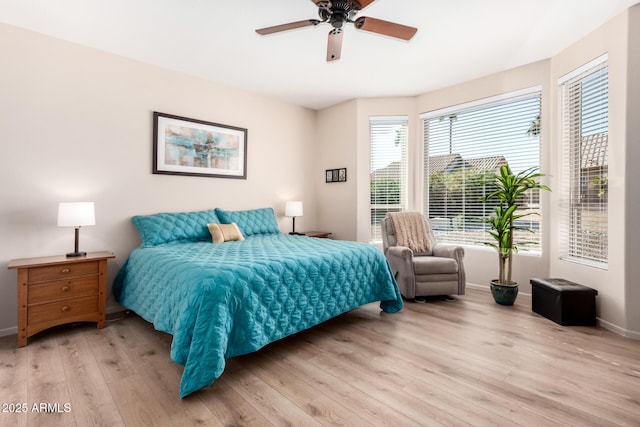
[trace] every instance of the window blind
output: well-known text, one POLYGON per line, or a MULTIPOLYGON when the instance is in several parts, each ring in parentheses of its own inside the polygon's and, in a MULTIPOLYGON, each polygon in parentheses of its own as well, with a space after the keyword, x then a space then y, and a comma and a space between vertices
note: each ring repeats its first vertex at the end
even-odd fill
POLYGON ((380 222, 388 212, 398 212, 406 209, 407 199, 407 156, 408 118, 404 116, 386 117, 374 116, 369 119, 370 129, 370 208, 371 222, 370 241, 375 242, 381 242, 380 222))
POLYGON ((561 236, 562 258, 575 262, 584 263, 601 268, 607 268, 608 258, 608 65, 605 59, 567 80, 560 82, 563 104, 562 132, 563 166, 561 220, 560 230, 561 236))
MULTIPOLYGON (((493 204, 484 204, 481 198, 495 190, 488 175, 498 171, 501 166, 508 164, 514 173, 540 165, 540 114, 541 94, 539 88, 467 105, 462 105, 442 111, 422 115, 424 135, 424 211, 428 214, 435 234, 439 241, 470 245, 476 245, 489 242, 491 238, 486 232, 488 225, 482 220, 493 213, 493 204)), ((517 225, 533 229, 533 233, 517 232, 515 236, 517 240, 533 242, 522 249, 539 252, 541 247, 541 216, 531 215, 519 220, 517 225)), ((539 212, 540 190, 534 190, 520 201, 519 213, 539 212)))

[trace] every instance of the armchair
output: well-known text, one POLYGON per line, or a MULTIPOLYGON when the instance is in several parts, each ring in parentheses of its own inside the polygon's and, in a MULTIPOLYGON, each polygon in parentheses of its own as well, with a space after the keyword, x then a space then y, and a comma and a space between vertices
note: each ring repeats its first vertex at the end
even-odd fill
POLYGON ((449 244, 437 243, 433 234, 429 220, 425 217, 426 234, 433 244, 431 250, 426 252, 417 252, 405 246, 398 246, 393 221, 388 213, 381 223, 381 231, 383 243, 383 250, 386 257, 396 278, 401 294, 408 299, 427 296, 456 294, 463 295, 465 291, 465 274, 463 262, 464 251, 462 247, 449 244))

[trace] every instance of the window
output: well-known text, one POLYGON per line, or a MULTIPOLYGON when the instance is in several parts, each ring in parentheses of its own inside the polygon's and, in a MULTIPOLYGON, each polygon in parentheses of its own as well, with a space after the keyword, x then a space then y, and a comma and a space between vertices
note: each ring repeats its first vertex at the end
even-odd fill
POLYGON ((561 241, 563 259, 583 263, 602 268, 607 268, 608 256, 608 69, 605 55, 560 81, 563 101, 562 136, 563 162, 562 196, 561 241))
POLYGON ((370 117, 370 205, 371 223, 370 240, 374 242, 381 242, 380 223, 388 212, 398 212, 406 209, 407 199, 407 140, 408 118, 404 117, 370 117))
MULTIPOLYGON (((483 203, 482 198, 494 190, 487 176, 499 170, 501 166, 508 164, 514 173, 540 165, 540 112, 541 96, 539 87, 429 113, 422 114, 424 135, 424 211, 428 214, 436 237, 441 241, 470 245, 481 245, 491 239, 486 232, 488 225, 482 220, 492 214, 493 205, 483 203)), ((520 219, 517 225, 532 229, 534 233, 523 232, 515 237, 520 241, 531 241, 525 249, 539 253, 541 249, 541 216, 531 215, 520 219)), ((533 190, 520 203, 520 213, 539 212, 539 190, 533 190)))

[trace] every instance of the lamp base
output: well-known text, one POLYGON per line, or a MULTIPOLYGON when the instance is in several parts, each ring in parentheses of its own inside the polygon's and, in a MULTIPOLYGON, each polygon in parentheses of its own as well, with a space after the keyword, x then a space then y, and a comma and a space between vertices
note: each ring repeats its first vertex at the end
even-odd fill
POLYGON ((289 235, 306 235, 303 233, 293 232, 289 232, 289 235))
POLYGON ((66 257, 77 257, 86 256, 87 253, 85 252, 74 252, 70 253, 68 253, 67 252, 66 257))

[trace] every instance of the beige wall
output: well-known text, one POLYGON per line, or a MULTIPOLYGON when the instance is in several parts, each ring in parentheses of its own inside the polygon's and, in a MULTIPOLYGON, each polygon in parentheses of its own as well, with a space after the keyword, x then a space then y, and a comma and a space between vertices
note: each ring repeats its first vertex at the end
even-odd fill
POLYGON ((355 196, 357 185, 357 148, 354 143, 357 139, 357 127, 354 119, 357 115, 358 101, 354 100, 336 105, 318 112, 317 117, 317 144, 315 148, 314 165, 310 170, 316 183, 318 227, 321 231, 328 231, 332 233, 332 238, 346 240, 357 240, 357 209, 355 196), (325 170, 337 168, 347 168, 347 182, 325 183, 325 170))
POLYGON ((139 244, 138 234, 130 221, 131 215, 168 211, 183 211, 215 208, 238 209, 273 207, 276 211, 281 231, 290 232, 291 219, 283 217, 285 200, 303 199, 305 215, 296 222, 300 229, 316 227, 316 179, 307 171, 316 165, 312 155, 315 143, 316 113, 308 109, 283 103, 242 91, 5 25, 0 25, 0 50, 2 57, 0 88, 0 137, 3 163, 0 169, 0 266, 0 293, 0 334, 16 333, 16 271, 5 268, 10 259, 66 253, 73 249, 73 230, 56 226, 57 204, 61 201, 95 201, 97 226, 82 228, 80 235, 81 250, 112 250, 118 257, 110 263, 109 283, 132 249, 139 244), (156 111, 248 128, 247 180, 158 175, 152 175, 152 111, 156 111))
MULTIPOLYGON (((343 221, 350 227, 357 223, 357 232, 346 233, 340 237, 367 241, 369 218, 368 206, 369 164, 368 118, 372 115, 409 115, 414 132, 409 136, 411 144, 410 161, 414 179, 410 184, 413 201, 411 209, 421 209, 422 199, 421 132, 418 114, 535 86, 542 87, 542 124, 541 147, 541 170, 548 175, 544 180, 556 191, 542 194, 543 218, 543 256, 521 253, 515 256, 515 280, 521 283, 521 292, 530 292, 529 279, 533 277, 563 277, 599 290, 598 315, 602 325, 621 334, 640 338, 640 264, 637 260, 640 253, 640 233, 634 222, 640 215, 640 194, 638 190, 640 149, 640 87, 637 77, 640 73, 640 5, 633 7, 553 58, 410 98, 361 99, 339 106, 321 112, 332 119, 319 121, 319 132, 332 128, 348 128, 348 137, 338 139, 339 150, 324 150, 318 158, 326 163, 336 155, 343 156, 346 162, 358 164, 358 185, 347 189, 341 196, 349 206, 357 199, 357 208, 337 212, 327 209, 320 220, 328 227, 343 221), (560 237, 557 220, 561 203, 559 185, 562 174, 559 122, 560 112, 556 82, 560 77, 606 52, 609 56, 610 113, 609 192, 610 215, 609 220, 609 270, 600 270, 561 260, 557 243, 560 237), (355 151, 348 145, 351 138, 355 138, 357 147, 355 151)), ((468 283, 485 287, 496 276, 496 253, 489 248, 467 247, 465 258, 468 283)), ((318 191, 318 203, 329 206, 336 200, 327 193, 318 191)))
MULTIPOLYGON (((369 203, 370 175, 369 116, 407 116, 409 120, 409 140, 413 142, 417 138, 416 128, 417 116, 415 112, 415 97, 401 98, 368 98, 355 100, 333 106, 318 112, 318 170, 314 173, 321 175, 325 169, 340 167, 348 167, 348 183, 339 183, 321 184, 317 191, 318 201, 318 223, 321 228, 333 231, 332 237, 369 243, 370 219, 369 203)), ((408 155, 411 164, 408 176, 416 176, 414 163, 420 163, 420 154, 416 152, 418 144, 411 144, 408 155)), ((410 182, 410 191, 415 191, 415 183, 410 182)), ((411 205, 410 209, 420 209, 411 205)))
POLYGON ((640 173, 639 161, 640 157, 640 80, 637 76, 640 76, 640 5, 629 9, 629 18, 627 55, 628 59, 627 77, 625 159, 626 182, 625 189, 625 261, 626 265, 624 283, 625 281, 625 300, 627 319, 626 330, 635 332, 635 337, 640 339, 640 229, 637 225, 638 218, 640 218, 640 193, 639 189, 640 173))
MULTIPOLYGON (((637 276, 630 276, 627 269, 638 263, 637 229, 629 222, 639 214, 638 204, 629 204, 630 198, 637 198, 638 188, 637 172, 638 154, 637 144, 638 138, 637 118, 629 115, 637 111, 640 97, 630 91, 632 78, 638 78, 630 73, 629 64, 638 61, 638 50, 631 50, 629 29, 635 27, 636 34, 640 22, 637 17, 640 6, 634 6, 634 26, 629 26, 629 11, 623 13, 553 58, 551 70, 552 97, 559 97, 557 79, 608 52, 609 82, 609 185, 608 189, 609 219, 608 269, 604 270, 561 260, 561 248, 556 245, 551 246, 550 269, 552 276, 563 277, 598 290, 598 315, 603 325, 622 334, 640 337, 640 324, 636 314, 640 308, 640 301, 628 298, 634 293, 627 291, 637 288, 637 276)), ((559 103, 553 106, 553 140, 555 141, 553 155, 555 159, 552 186, 558 188, 565 172, 561 166, 561 131, 559 127, 561 112, 559 103)), ((552 209, 557 213, 562 202, 559 194, 555 192, 552 196, 552 209)), ((557 222, 552 225, 552 236, 560 236, 557 222)))

